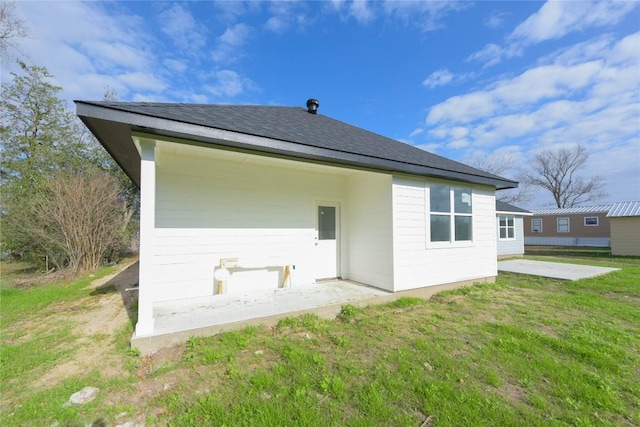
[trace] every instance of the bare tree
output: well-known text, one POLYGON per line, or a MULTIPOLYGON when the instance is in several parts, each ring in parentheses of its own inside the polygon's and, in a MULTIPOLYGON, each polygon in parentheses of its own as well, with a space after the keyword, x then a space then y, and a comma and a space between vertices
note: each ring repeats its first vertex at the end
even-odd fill
POLYGON ((51 262, 59 268, 66 267, 73 271, 79 271, 97 268, 110 256, 117 256, 122 245, 124 233, 131 215, 125 208, 125 203, 121 196, 119 182, 115 177, 96 168, 89 168, 79 171, 56 171, 48 181, 48 185, 28 201, 28 216, 23 223, 26 230, 37 239, 47 254, 56 254, 51 262))
POLYGON ((579 144, 570 149, 564 148, 556 150, 544 150, 535 155, 529 171, 524 172, 522 176, 523 181, 531 185, 543 188, 551 192, 558 208, 574 207, 588 202, 592 202, 607 196, 602 189, 604 185, 603 178, 599 176, 594 176, 586 180, 576 174, 586 167, 589 158, 589 154, 585 147, 579 144))
MULTIPOLYGON (((473 167, 492 174, 500 176, 511 175, 515 174, 519 176, 520 172, 515 166, 516 162, 511 155, 493 155, 483 156, 477 155, 466 160, 466 163, 473 167)), ((532 198, 530 185, 525 182, 520 182, 517 189, 500 190, 496 197, 499 200, 511 204, 524 204, 529 202, 532 198)), ((517 177, 516 180, 521 181, 517 177)))
POLYGON ((26 37, 28 33, 26 23, 22 20, 16 17, 15 8, 15 2, 1 0, 0 3, 0 57, 7 60, 9 49, 10 47, 16 48, 15 39, 26 37))

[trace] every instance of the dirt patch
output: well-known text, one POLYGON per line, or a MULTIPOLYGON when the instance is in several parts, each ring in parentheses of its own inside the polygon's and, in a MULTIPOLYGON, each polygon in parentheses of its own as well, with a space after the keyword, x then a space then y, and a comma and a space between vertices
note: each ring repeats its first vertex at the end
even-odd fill
POLYGON ((110 292, 94 292, 93 296, 75 302, 70 306, 63 303, 57 304, 51 310, 47 310, 47 323, 53 327, 57 325, 74 325, 70 334, 83 337, 77 341, 78 349, 69 356, 69 360, 54 367, 32 383, 33 388, 46 388, 54 386, 66 378, 98 369, 102 375, 108 377, 126 376, 128 373, 124 365, 123 355, 115 351, 114 334, 130 321, 129 310, 136 297, 132 295, 127 297, 125 289, 134 285, 138 279, 137 262, 124 266, 114 273, 90 283, 90 287, 97 290, 109 288, 110 292))
POLYGON ((509 383, 506 383, 497 388, 498 393, 503 397, 511 404, 517 404, 525 401, 527 393, 525 389, 518 385, 509 383))

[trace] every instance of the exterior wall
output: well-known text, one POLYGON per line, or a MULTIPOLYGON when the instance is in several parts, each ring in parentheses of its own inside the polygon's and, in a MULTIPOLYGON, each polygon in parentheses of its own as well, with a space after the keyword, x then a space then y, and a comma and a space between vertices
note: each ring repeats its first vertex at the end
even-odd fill
MULTIPOLYGON (((436 247, 428 241, 427 228, 429 205, 428 181, 408 178, 394 177, 393 182, 394 269, 394 291, 398 291, 496 276, 497 270, 495 223, 496 219, 494 189, 485 187, 473 187, 472 203, 473 215, 472 219, 473 235, 473 242, 445 247, 436 247)), ((451 182, 441 182, 447 185, 451 182)))
POLYGON ((609 246, 610 232, 610 218, 606 218, 606 212, 598 212, 596 213, 564 214, 552 215, 535 215, 526 217, 524 223, 524 228, 525 244, 530 245, 582 246, 609 246), (569 232, 557 232, 557 218, 569 218, 569 232), (532 219, 542 219, 543 228, 542 232, 532 232, 532 219), (584 217, 599 217, 599 226, 584 226, 584 217))
POLYGON ((611 251, 612 255, 640 256, 640 217, 612 217, 610 222, 611 226, 611 251))
POLYGON ((368 174, 366 175, 355 175, 348 178, 348 206, 347 220, 349 227, 347 235, 348 247, 348 275, 342 275, 353 280, 381 288, 386 290, 393 291, 393 232, 391 183, 392 179, 390 175, 378 174, 368 174))
POLYGON ((582 246, 589 247, 609 247, 611 244, 611 238, 592 238, 570 237, 532 237, 526 236, 524 241, 525 245, 563 246, 573 246, 578 247, 582 246))
POLYGON ((509 240, 501 240, 499 237, 499 216, 504 215, 510 216, 509 214, 497 214, 496 219, 497 256, 520 255, 524 255, 524 233, 523 229, 524 225, 524 221, 522 216, 510 215, 514 217, 514 223, 515 239, 509 240))
MULTIPOLYGON (((293 284, 314 281, 314 257, 316 218, 316 200, 344 202, 346 194, 346 176, 324 172, 318 168, 306 168, 304 164, 204 149, 162 142, 156 161, 156 209, 152 282, 154 302, 215 294, 214 272, 222 258, 238 258, 258 266, 275 264, 273 268, 255 268, 233 269, 227 288, 228 293, 243 293, 260 288, 278 288, 283 280, 283 268, 275 266, 282 262, 295 265, 292 275, 293 284), (275 162, 277 167, 272 166, 268 161, 275 162)), ((342 233, 347 229, 342 217, 342 233)))

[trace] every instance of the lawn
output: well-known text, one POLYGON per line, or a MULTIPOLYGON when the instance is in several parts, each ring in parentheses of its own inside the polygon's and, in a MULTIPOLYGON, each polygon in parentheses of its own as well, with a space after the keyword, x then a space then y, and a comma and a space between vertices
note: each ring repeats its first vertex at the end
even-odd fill
POLYGON ((403 299, 387 305, 358 308, 346 305, 336 320, 323 319, 310 315, 282 320, 276 328, 252 327, 207 338, 193 338, 185 345, 161 351, 150 357, 140 357, 126 347, 132 330, 131 318, 114 316, 113 325, 87 329, 86 321, 92 313, 118 303, 118 293, 95 292, 86 280, 63 285, 64 302, 50 300, 51 285, 24 290, 2 288, 1 425, 115 425, 130 422, 134 425, 319 426, 477 426, 565 426, 640 426, 640 258, 618 258, 564 253, 561 259, 617 267, 622 270, 601 277, 574 282, 502 273, 495 284, 478 285, 438 294, 429 300, 403 299), (101 388, 97 400, 82 406, 62 406, 73 392, 90 385, 101 388))

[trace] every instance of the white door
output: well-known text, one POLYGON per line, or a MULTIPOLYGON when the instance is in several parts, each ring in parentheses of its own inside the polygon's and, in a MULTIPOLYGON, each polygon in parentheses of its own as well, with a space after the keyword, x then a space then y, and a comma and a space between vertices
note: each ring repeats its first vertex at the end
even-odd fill
POLYGON ((316 279, 320 279, 335 278, 339 276, 338 272, 339 236, 339 205, 336 203, 318 203, 316 211, 317 218, 316 241, 316 258, 315 262, 316 266, 316 279))

